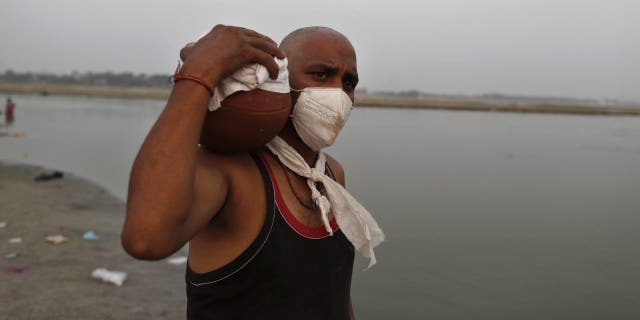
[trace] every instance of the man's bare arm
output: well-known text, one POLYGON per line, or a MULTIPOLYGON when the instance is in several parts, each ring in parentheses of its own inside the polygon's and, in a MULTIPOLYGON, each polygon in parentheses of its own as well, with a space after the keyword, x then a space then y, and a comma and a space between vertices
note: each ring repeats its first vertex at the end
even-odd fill
MULTIPOLYGON (((181 81, 176 84, 167 105, 145 140, 133 164, 130 178, 127 205, 127 215, 122 234, 122 245, 128 253, 137 258, 146 259, 160 259, 169 255, 177 250, 185 243, 185 239, 193 228, 188 228, 192 221, 188 221, 193 200, 198 138, 206 110, 209 94, 205 88, 195 83, 181 81)), ((225 196, 226 188, 224 179, 220 179, 220 189, 215 193, 225 196)))
MULTIPOLYGON (((197 233, 221 207, 226 198, 229 185, 223 170, 214 166, 203 167, 198 165, 199 150, 197 146, 210 94, 203 85, 187 80, 176 83, 165 108, 147 136, 132 166, 127 203, 127 214, 121 237, 123 246, 128 253, 137 258, 153 260, 164 258, 179 249, 197 233), (202 197, 203 188, 209 188, 208 197, 202 197)), ((179 72, 199 77, 214 86, 221 79, 248 63, 257 62, 266 66, 272 78, 277 76, 278 68, 272 57, 274 55, 283 58, 283 54, 272 40, 248 29, 219 25, 188 49, 190 53, 180 52, 186 62, 179 72)))

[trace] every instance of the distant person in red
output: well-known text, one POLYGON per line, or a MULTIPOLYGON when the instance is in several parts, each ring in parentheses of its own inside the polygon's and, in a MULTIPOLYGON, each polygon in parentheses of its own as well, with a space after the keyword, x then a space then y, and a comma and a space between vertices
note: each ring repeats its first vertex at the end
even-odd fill
POLYGON ((9 99, 8 97, 7 102, 5 108, 5 123, 8 124, 12 123, 14 120, 14 113, 15 105, 10 97, 9 99))

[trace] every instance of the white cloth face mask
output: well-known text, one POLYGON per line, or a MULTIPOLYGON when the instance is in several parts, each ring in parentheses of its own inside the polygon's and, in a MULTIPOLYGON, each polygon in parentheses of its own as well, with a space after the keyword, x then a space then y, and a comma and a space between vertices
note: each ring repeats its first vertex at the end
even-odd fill
POLYGON ((294 127, 299 136, 304 143, 313 150, 317 151, 332 145, 345 124, 350 114, 352 107, 352 102, 349 96, 340 88, 310 87, 300 90, 292 89, 292 91, 301 92, 293 108, 293 112, 291 116, 294 127))

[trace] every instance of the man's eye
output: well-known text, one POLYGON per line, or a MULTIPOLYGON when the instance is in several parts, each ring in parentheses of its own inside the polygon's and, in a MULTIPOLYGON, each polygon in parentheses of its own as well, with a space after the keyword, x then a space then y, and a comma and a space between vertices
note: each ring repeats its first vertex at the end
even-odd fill
POLYGON ((328 75, 324 72, 314 72, 313 74, 313 78, 316 80, 325 80, 327 76, 328 75))

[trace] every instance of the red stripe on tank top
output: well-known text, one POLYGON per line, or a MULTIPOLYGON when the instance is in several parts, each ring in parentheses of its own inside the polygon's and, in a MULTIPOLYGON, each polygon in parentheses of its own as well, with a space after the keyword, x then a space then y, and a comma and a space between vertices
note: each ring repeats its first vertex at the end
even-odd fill
MULTIPOLYGON (((326 237, 330 235, 323 226, 315 228, 306 226, 296 218, 286 204, 283 198, 273 172, 263 153, 259 153, 259 156, 265 165, 269 174, 271 180, 274 187, 274 191, 276 200, 276 204, 282 216, 292 229, 302 236, 313 239, 318 239, 326 237)), ((329 223, 334 233, 339 229, 334 217, 329 223)))

